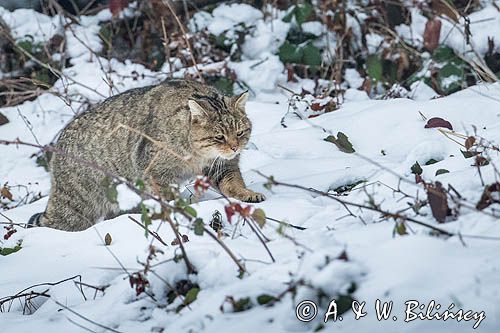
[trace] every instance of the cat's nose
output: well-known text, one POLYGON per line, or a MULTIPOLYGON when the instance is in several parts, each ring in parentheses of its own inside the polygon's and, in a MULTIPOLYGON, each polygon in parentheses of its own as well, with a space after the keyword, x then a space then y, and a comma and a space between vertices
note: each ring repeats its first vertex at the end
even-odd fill
POLYGON ((230 146, 231 150, 233 150, 235 153, 238 149, 238 146, 236 145, 232 145, 230 146))

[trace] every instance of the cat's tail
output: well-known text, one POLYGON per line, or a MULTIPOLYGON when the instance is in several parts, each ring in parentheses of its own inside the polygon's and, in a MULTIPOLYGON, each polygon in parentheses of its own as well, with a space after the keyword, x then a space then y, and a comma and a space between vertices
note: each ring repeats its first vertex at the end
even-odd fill
POLYGON ((31 216, 27 224, 28 227, 38 227, 43 226, 42 221, 43 215, 44 217, 44 212, 40 213, 37 213, 31 216))

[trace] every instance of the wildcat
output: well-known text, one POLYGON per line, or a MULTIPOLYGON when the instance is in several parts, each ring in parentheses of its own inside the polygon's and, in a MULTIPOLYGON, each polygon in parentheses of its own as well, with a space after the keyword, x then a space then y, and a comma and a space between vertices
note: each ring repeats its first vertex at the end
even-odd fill
POLYGON ((34 215, 30 220, 31 224, 45 226, 68 231, 84 230, 102 219, 119 215, 119 205, 108 198, 107 192, 109 180, 103 169, 133 182, 139 179, 143 180, 147 190, 166 188, 171 184, 178 184, 200 174, 206 174, 214 186, 227 196, 247 202, 259 202, 265 200, 264 195, 246 188, 239 169, 239 154, 249 140, 252 126, 245 113, 245 105, 249 92, 233 97, 224 96, 214 88, 197 82, 180 79, 169 79, 157 85, 134 89, 109 98, 72 120, 61 132, 50 164, 51 178, 51 190, 46 212, 34 215))

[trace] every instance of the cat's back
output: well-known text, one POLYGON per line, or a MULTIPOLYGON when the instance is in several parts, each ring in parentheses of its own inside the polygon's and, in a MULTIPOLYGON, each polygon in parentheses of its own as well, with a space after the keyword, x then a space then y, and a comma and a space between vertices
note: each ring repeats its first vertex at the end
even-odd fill
POLYGON ((174 145, 184 146, 190 125, 190 114, 188 106, 188 99, 215 94, 219 94, 215 88, 193 81, 182 79, 168 79, 156 85, 132 89, 109 98, 100 103, 93 106, 87 111, 74 118, 62 131, 57 141, 57 147, 62 150, 88 158, 108 156, 117 152, 121 152, 133 146, 146 135, 161 141, 169 142, 174 145))
POLYGON ((102 124, 108 120, 112 121, 121 118, 133 120, 142 116, 158 116, 172 115, 182 111, 187 111, 187 100, 191 98, 202 95, 212 95, 218 93, 216 89, 198 82, 184 79, 168 79, 158 84, 139 88, 132 89, 106 99, 102 102, 95 105, 85 112, 76 117, 71 121, 70 125, 73 124, 92 121, 98 124, 102 124))

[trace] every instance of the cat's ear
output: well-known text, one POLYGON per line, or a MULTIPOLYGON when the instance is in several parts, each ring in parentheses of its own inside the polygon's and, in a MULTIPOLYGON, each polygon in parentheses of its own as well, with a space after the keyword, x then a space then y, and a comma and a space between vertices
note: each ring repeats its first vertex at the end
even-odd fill
POLYGON ((188 104, 191 114, 193 117, 200 116, 206 116, 207 114, 207 113, 203 108, 203 107, 199 105, 196 101, 192 100, 188 100, 188 104))
POLYGON ((237 109, 245 110, 245 105, 249 97, 249 93, 250 92, 246 91, 239 95, 240 96, 235 97, 235 104, 234 104, 237 109))

